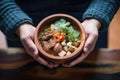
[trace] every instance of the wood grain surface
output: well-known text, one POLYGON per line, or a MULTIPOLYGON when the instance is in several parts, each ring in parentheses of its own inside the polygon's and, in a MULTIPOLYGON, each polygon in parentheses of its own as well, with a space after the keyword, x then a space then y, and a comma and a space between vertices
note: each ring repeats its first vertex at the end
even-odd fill
POLYGON ((104 49, 95 50, 81 63, 71 68, 67 68, 60 66, 57 68, 51 69, 46 67, 42 65, 37 62, 22 49, 18 48, 9 48, 7 49, 0 49, 0 80, 120 80, 120 50, 116 50, 104 49))

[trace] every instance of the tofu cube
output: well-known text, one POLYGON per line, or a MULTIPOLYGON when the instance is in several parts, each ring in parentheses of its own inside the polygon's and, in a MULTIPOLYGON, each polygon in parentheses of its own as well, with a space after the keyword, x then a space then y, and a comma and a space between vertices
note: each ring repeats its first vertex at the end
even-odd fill
POLYGON ((63 50, 57 54, 61 57, 62 57, 66 55, 66 52, 63 50))

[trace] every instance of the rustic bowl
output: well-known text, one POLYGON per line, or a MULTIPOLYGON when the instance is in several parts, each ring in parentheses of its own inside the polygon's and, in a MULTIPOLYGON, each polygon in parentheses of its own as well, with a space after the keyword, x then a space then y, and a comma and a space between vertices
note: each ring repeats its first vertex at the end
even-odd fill
POLYGON ((85 32, 81 24, 77 19, 72 16, 65 14, 54 14, 52 15, 51 15, 45 18, 41 21, 39 23, 36 28, 34 36, 34 40, 37 47, 40 53, 40 56, 42 56, 46 59, 47 59, 56 63, 64 63, 69 61, 73 59, 79 55, 80 55, 84 45, 85 41, 85 32), (75 51, 70 55, 61 57, 52 55, 48 53, 43 49, 41 44, 40 43, 38 38, 38 34, 39 34, 41 30, 42 32, 44 28, 45 30, 45 26, 49 26, 50 24, 55 22, 57 20, 61 18, 63 18, 69 21, 70 21, 74 28, 80 31, 80 36, 81 34, 80 39, 81 43, 77 50, 75 51))

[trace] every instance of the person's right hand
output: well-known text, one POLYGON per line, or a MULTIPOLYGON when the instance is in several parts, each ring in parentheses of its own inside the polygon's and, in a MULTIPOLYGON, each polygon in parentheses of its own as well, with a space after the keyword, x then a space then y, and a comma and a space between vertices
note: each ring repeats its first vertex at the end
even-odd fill
POLYGON ((83 50, 81 54, 82 55, 80 55, 75 59, 74 60, 67 63, 61 64, 65 67, 71 67, 76 65, 83 61, 90 53, 94 48, 97 40, 98 38, 98 34, 99 36, 98 31, 101 26, 101 24, 98 20, 94 19, 90 18, 92 19, 86 19, 86 20, 82 22, 83 27, 86 33, 86 39, 85 44, 83 48, 83 50))
POLYGON ((40 63, 50 68, 57 67, 59 64, 51 62, 47 60, 46 60, 39 55, 39 52, 35 44, 34 43, 34 35, 35 27, 30 24, 23 24, 21 25, 20 25, 16 31, 17 35, 18 34, 23 45, 28 54, 30 55, 36 60, 40 63))

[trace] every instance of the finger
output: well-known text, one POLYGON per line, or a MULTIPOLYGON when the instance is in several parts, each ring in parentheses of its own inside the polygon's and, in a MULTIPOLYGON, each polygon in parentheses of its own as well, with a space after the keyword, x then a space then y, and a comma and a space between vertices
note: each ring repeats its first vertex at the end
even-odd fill
POLYGON ((28 54, 30 55, 36 60, 42 64, 47 66, 48 62, 41 58, 39 58, 39 54, 37 48, 33 42, 30 38, 22 38, 22 42, 28 54))
POLYGON ((21 39, 22 43, 29 55, 30 54, 32 56, 37 56, 38 55, 38 51, 36 46, 32 40, 32 39, 28 37, 24 37, 22 38, 21 39))
POLYGON ((85 45, 83 49, 83 51, 86 55, 87 54, 93 50, 97 40, 98 36, 98 34, 94 33, 92 34, 90 34, 87 39, 85 43, 85 45))
POLYGON ((55 62, 54 67, 58 67, 60 65, 56 63, 55 62))
POLYGON ((35 58, 38 62, 45 66, 50 67, 48 68, 53 68, 53 64, 49 61, 46 60, 39 56, 35 58))
POLYGON ((67 67, 72 67, 79 63, 83 61, 83 59, 87 56, 82 53, 79 57, 75 59, 71 62, 63 64, 62 65, 62 66, 67 67))
POLYGON ((34 56, 32 57, 40 63, 50 68, 57 67, 59 65, 57 64, 53 64, 52 62, 48 62, 48 61, 39 56, 39 53, 37 48, 33 41, 29 38, 24 38, 22 39, 22 43, 23 43, 25 48, 29 55, 34 56))
POLYGON ((43 58, 39 56, 40 57, 36 58, 37 61, 41 63, 42 61, 42 64, 50 68, 58 67, 59 65, 59 64, 46 60, 43 58))
POLYGON ((24 41, 26 50, 28 51, 28 55, 29 53, 33 58, 39 62, 44 65, 46 64, 47 65, 48 64, 47 61, 43 60, 45 59, 39 58, 39 56, 38 49, 36 52, 37 47, 35 45, 30 39, 26 39, 28 40, 24 41))
POLYGON ((93 34, 89 35, 86 41, 85 45, 83 49, 83 53, 80 55, 81 56, 69 63, 63 64, 64 67, 71 67, 77 64, 78 64, 85 59, 88 55, 88 53, 90 53, 93 49, 95 45, 97 39, 97 35, 93 34))

